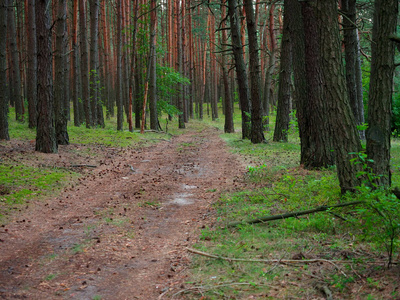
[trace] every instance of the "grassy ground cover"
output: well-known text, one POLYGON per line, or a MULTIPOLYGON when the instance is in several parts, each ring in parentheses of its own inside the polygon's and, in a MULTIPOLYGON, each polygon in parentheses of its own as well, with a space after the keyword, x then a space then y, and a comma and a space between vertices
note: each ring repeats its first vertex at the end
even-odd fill
MULTIPOLYGON (((48 195, 55 195, 82 175, 74 169, 59 165, 56 161, 61 157, 72 160, 88 158, 95 160, 103 157, 105 148, 113 148, 122 149, 128 147, 142 147, 161 140, 170 139, 171 134, 165 134, 147 132, 144 136, 137 132, 121 131, 116 131, 116 118, 107 119, 105 128, 98 128, 88 129, 83 125, 77 128, 70 123, 68 130, 71 146, 62 146, 59 155, 44 155, 34 151, 36 134, 36 129, 29 129, 26 123, 16 122, 13 117, 15 113, 11 107, 9 122, 9 132, 11 141, 0 141, 0 223, 6 222, 6 216, 24 207, 32 201, 36 201, 48 195)), ((178 134, 177 121, 168 121, 172 134, 178 134)), ((160 122, 165 129, 167 121, 163 119, 160 122)))
MULTIPOLYGON (((280 143, 272 142, 272 130, 265 135, 269 142, 265 144, 254 145, 247 141, 240 140, 240 134, 221 134, 233 152, 241 156, 248 164, 245 180, 247 184, 247 189, 232 193, 225 193, 214 206, 217 222, 213 227, 203 229, 199 241, 194 248, 207 254, 195 256, 188 288, 178 295, 187 294, 189 299, 196 296, 202 299, 292 299, 303 298, 307 299, 326 298, 331 294, 340 299, 398 299, 398 277, 393 275, 394 266, 391 270, 386 269, 387 257, 387 242, 375 237, 385 234, 381 220, 372 223, 361 217, 360 206, 351 206, 308 215, 260 224, 249 225, 243 224, 233 228, 227 226, 231 221, 245 220, 288 212, 307 210, 319 206, 359 200, 364 201, 366 197, 381 197, 383 192, 375 194, 369 191, 363 191, 356 195, 341 196, 335 168, 316 171, 305 170, 299 165, 300 149, 298 135, 295 129, 291 131, 289 143, 280 143), (287 259, 306 260, 319 260, 315 263, 278 263, 287 259), (206 256, 208 253, 224 259, 214 259, 206 256), (260 263, 254 260, 265 260, 260 263)), ((392 144, 393 185, 399 185, 400 142, 395 139, 392 144)), ((394 240, 398 243, 398 233, 394 240)))

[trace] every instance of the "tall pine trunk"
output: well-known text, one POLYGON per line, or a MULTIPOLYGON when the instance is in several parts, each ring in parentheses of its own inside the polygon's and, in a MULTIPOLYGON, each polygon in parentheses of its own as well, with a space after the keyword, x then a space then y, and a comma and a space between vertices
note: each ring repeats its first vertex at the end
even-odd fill
POLYGON ((284 5, 284 9, 283 32, 281 46, 281 58, 279 78, 278 100, 276 122, 273 140, 279 142, 279 141, 286 142, 288 141, 288 135, 290 119, 291 103, 291 92, 292 58, 292 45, 290 41, 289 22, 289 17, 287 4, 288 0, 285 0, 284 5))
POLYGON ((305 73, 298 75, 306 78, 307 97, 305 98, 301 95, 302 102, 299 107, 301 111, 301 116, 299 119, 300 132, 304 133, 300 135, 302 144, 301 149, 301 163, 308 169, 316 169, 329 167, 334 164, 333 144, 331 136, 331 125, 327 122, 326 117, 327 105, 326 101, 322 101, 324 98, 324 87, 321 83, 323 80, 322 68, 323 68, 321 55, 319 49, 320 41, 319 34, 319 28, 320 24, 316 22, 317 15, 312 3, 306 2, 302 2, 302 12, 304 28, 304 34, 305 40, 304 44, 305 54, 305 73))
POLYGON ((77 36, 78 26, 77 21, 78 23, 78 16, 79 0, 73 0, 73 11, 72 30, 71 28, 72 34, 72 70, 71 74, 72 80, 72 97, 74 116, 74 126, 80 126, 84 117, 80 115, 79 102, 79 88, 78 65, 78 60, 79 58, 77 36))
POLYGON ((352 113, 348 99, 345 80, 344 67, 342 61, 338 21, 338 11, 336 1, 317 1, 315 5, 318 28, 319 54, 320 53, 322 74, 321 81, 324 87, 323 96, 320 100, 326 102, 326 115, 325 119, 329 126, 331 132, 320 133, 327 135, 327 139, 332 139, 339 181, 342 193, 349 191, 354 191, 355 187, 360 185, 362 179, 358 177, 359 165, 354 164, 350 161, 354 156, 349 153, 358 153, 361 149, 360 141, 354 117, 352 113))
POLYGON ((27 53, 28 57, 27 68, 27 96, 29 119, 29 128, 33 128, 36 127, 37 119, 37 56, 36 33, 35 10, 35 1, 28 1, 27 22, 28 22, 27 31, 27 53))
POLYGON ((6 74, 7 66, 6 50, 7 36, 7 14, 8 0, 0 0, 0 140, 9 140, 8 121, 8 105, 7 78, 6 74))
MULTIPOLYGON (((358 64, 360 55, 356 22, 356 0, 342 0, 342 10, 344 14, 343 21, 344 41, 345 49, 346 71, 346 81, 349 100, 357 125, 364 123, 363 116, 363 103, 359 101, 359 91, 357 81, 357 72, 359 72, 360 65, 358 64)), ((366 134, 362 131, 360 131, 360 138, 364 139, 366 134)))
POLYGON ((234 53, 236 76, 238 85, 240 105, 242 113, 242 139, 250 139, 251 136, 250 100, 248 78, 244 60, 244 53, 242 44, 241 39, 238 14, 237 7, 237 0, 228 0, 228 9, 230 22, 232 45, 233 55, 234 53))
POLYGON ((79 0, 80 7, 79 8, 79 16, 80 38, 81 62, 80 60, 81 67, 82 89, 82 100, 84 108, 86 127, 90 129, 92 122, 92 115, 90 103, 90 94, 89 71, 88 43, 87 41, 86 18, 86 0, 79 0))
POLYGON ((117 24, 116 49, 117 68, 116 89, 117 114, 117 130, 123 130, 123 107, 124 103, 123 99, 122 80, 122 24, 121 15, 122 17, 121 2, 122 0, 117 0, 117 16, 116 20, 117 24))
POLYGON ((395 44, 389 38, 396 33, 398 13, 398 0, 375 0, 375 6, 371 46, 372 50, 371 73, 369 95, 368 122, 369 125, 366 133, 367 141, 367 152, 368 158, 372 160, 369 164, 374 174, 378 176, 375 183, 381 186, 391 186, 390 159, 391 116, 393 86, 394 64, 395 44))
POLYGON ((58 0, 56 26, 56 43, 54 57, 55 55, 55 69, 54 92, 55 116, 55 127, 57 143, 60 145, 69 145, 69 138, 67 130, 67 108, 65 105, 65 83, 66 77, 65 75, 66 53, 64 53, 65 47, 65 43, 67 43, 66 21, 67 14, 66 5, 67 5, 66 0, 58 0))
POLYGON ((250 76, 251 98, 251 139, 252 143, 262 143, 265 139, 263 132, 262 115, 262 107, 260 94, 261 86, 260 68, 259 55, 259 51, 257 37, 257 24, 255 24, 255 16, 253 4, 253 0, 244 0, 244 6, 246 13, 246 18, 248 35, 249 51, 249 70, 250 76))
POLYGON ((156 43, 157 21, 156 0, 151 0, 150 7, 151 11, 150 16, 151 17, 150 24, 150 54, 149 59, 152 61, 149 63, 150 69, 148 70, 149 74, 149 98, 150 120, 150 128, 153 130, 158 130, 157 102, 156 69, 156 65, 157 61, 156 56, 156 43))
POLYGON ((10 1, 8 8, 8 16, 7 14, 8 22, 8 31, 9 45, 11 64, 10 66, 12 74, 12 81, 13 79, 12 88, 12 92, 11 96, 15 105, 16 120, 22 122, 24 121, 23 110, 23 101, 21 91, 21 78, 20 65, 19 52, 17 42, 17 35, 15 17, 15 5, 14 1, 10 1))
POLYGON ((228 74, 226 66, 226 44, 228 44, 228 40, 227 31, 225 30, 226 24, 225 20, 226 16, 226 0, 222 0, 222 5, 221 7, 223 20, 221 26, 224 30, 222 32, 222 40, 221 44, 222 49, 221 54, 221 64, 223 81, 224 89, 225 101, 224 106, 225 114, 224 133, 234 133, 233 110, 233 105, 229 85, 228 74))
POLYGON ((37 93, 38 97, 38 116, 36 142, 36 151, 47 153, 57 153, 58 149, 55 132, 54 123, 54 107, 53 86, 52 77, 53 73, 52 66, 52 52, 51 33, 49 9, 50 0, 36 0, 36 8, 35 12, 37 31, 38 75, 37 93))

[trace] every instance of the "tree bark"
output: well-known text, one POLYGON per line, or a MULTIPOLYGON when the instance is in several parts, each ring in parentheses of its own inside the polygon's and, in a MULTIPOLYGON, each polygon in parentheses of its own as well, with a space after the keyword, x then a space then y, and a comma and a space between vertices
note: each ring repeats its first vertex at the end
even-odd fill
POLYGON ((24 122, 23 109, 23 101, 21 91, 21 78, 20 65, 19 52, 17 42, 17 35, 15 19, 15 11, 14 9, 15 5, 14 1, 10 1, 8 8, 8 12, 7 16, 8 20, 8 31, 9 47, 11 62, 10 68, 11 68, 13 84, 12 85, 12 92, 11 96, 15 105, 16 120, 20 122, 24 122))
POLYGON ((375 175, 379 176, 375 181, 376 184, 382 186, 391 186, 390 157, 391 117, 391 111, 393 87, 395 43, 388 38, 396 33, 398 10, 398 0, 376 0, 373 24, 371 49, 372 53, 370 85, 369 95, 368 124, 369 124, 366 135, 367 139, 367 152, 368 158, 372 160, 369 165, 375 175))
MULTIPOLYGON (((345 47, 346 73, 346 81, 349 100, 357 125, 361 125, 364 123, 363 116, 363 112, 364 108, 362 102, 360 104, 358 92, 359 92, 357 81, 357 72, 360 67, 358 63, 360 54, 356 24, 356 0, 342 0, 342 10, 344 14, 343 19, 344 43, 345 47)), ((364 131, 360 131, 360 137, 362 140, 365 135, 364 131)))
POLYGON ((66 0, 58 0, 56 27, 56 43, 54 56, 55 58, 55 69, 54 92, 55 116, 55 122, 56 140, 59 145, 69 145, 69 138, 67 128, 67 110, 64 99, 65 95, 65 81, 66 77, 65 75, 66 53, 64 53, 65 47, 64 43, 67 43, 66 21, 67 14, 66 7, 67 3, 66 0))
POLYGON ((261 85, 259 57, 259 50, 257 38, 257 30, 255 22, 255 16, 253 4, 253 0, 244 0, 244 6, 246 13, 247 30, 248 34, 249 52, 249 61, 251 96, 251 143, 262 143, 265 139, 263 131, 262 116, 262 109, 260 93, 261 85))
POLYGON ((82 122, 83 116, 80 115, 79 102, 79 88, 78 65, 78 52, 77 33, 78 27, 77 23, 78 19, 78 12, 79 0, 73 0, 73 11, 72 30, 71 28, 72 34, 72 71, 71 75, 72 79, 72 97, 74 116, 74 126, 80 126, 82 122))
POLYGON ((150 69, 148 70, 149 74, 149 95, 150 121, 150 128, 153 130, 158 130, 157 102, 157 87, 156 82, 157 78, 156 73, 156 65, 157 61, 156 56, 156 43, 157 21, 156 0, 151 0, 150 5, 151 12, 150 31, 150 54, 149 58, 151 61, 150 65, 149 63, 150 69))
POLYGON ((6 46, 7 42, 7 26, 8 0, 0 0, 0 140, 9 140, 8 119, 8 103, 7 78, 6 74, 7 66, 6 46))
POLYGON ((233 55, 234 53, 236 75, 238 86, 240 103, 242 119, 242 139, 251 139, 251 134, 250 101, 248 78, 245 63, 243 58, 244 54, 243 47, 241 39, 238 14, 237 9, 237 0, 228 0, 228 9, 230 22, 232 45, 233 55))
POLYGON ((28 2, 27 21, 27 53, 28 57, 27 68, 27 97, 29 117, 29 128, 35 128, 37 120, 37 55, 36 34, 35 11, 35 2, 36 1, 32 0, 28 2))
MULTIPOLYGON (((183 8, 181 7, 182 3, 178 0, 176 0, 175 4, 176 12, 176 17, 177 17, 175 21, 177 26, 177 54, 176 52, 177 58, 177 69, 180 74, 182 74, 183 63, 182 54, 183 49, 182 44, 182 32, 180 29, 182 25, 183 20, 182 19, 182 15, 180 11, 183 8)), ((181 113, 178 117, 178 127, 182 129, 185 129, 184 114, 183 116, 184 110, 184 100, 182 96, 183 90, 183 84, 179 82, 178 87, 179 85, 178 100, 178 108, 181 113)))
POLYGON ((334 165, 333 144, 331 134, 332 128, 326 119, 327 104, 324 98, 324 89, 322 68, 323 68, 321 55, 319 50, 320 40, 319 24, 316 20, 317 16, 314 8, 314 4, 310 2, 302 2, 302 12, 304 28, 304 34, 305 40, 304 44, 305 54, 305 74, 299 76, 305 76, 307 84, 307 96, 299 107, 301 111, 301 117, 298 124, 303 123, 300 130, 304 133, 300 135, 302 144, 301 149, 301 163, 308 169, 314 169, 325 168, 334 165))
POLYGON ((266 117, 265 124, 269 131, 269 119, 272 103, 274 92, 273 90, 272 79, 275 72, 276 62, 276 57, 277 45, 275 31, 274 20, 274 16, 273 14, 275 9, 275 5, 276 4, 272 3, 269 10, 269 31, 268 29, 269 35, 270 44, 269 51, 269 57, 268 66, 265 72, 264 90, 263 99, 263 113, 266 117))
POLYGON ((81 67, 82 89, 82 100, 84 108, 86 128, 90 128, 92 123, 92 115, 90 103, 90 92, 89 69, 88 46, 87 38, 86 23, 86 0, 79 0, 79 15, 80 35, 80 39, 81 61, 80 60, 81 67))
POLYGON ((117 110, 117 130, 123 130, 123 107, 124 103, 123 99, 122 80, 122 29, 121 18, 122 14, 121 7, 121 0, 117 0, 117 16, 116 20, 117 26, 116 54, 117 64, 116 92, 117 110))
POLYGON ((52 74, 52 59, 51 34, 49 5, 50 0, 36 0, 36 8, 35 13, 37 30, 38 76, 37 94, 38 96, 38 118, 37 122, 36 151, 47 153, 57 153, 58 149, 55 132, 54 123, 54 104, 52 74))
POLYGON ((284 9, 283 32, 281 46, 281 53, 280 66, 279 81, 278 100, 276 121, 273 140, 277 142, 281 141, 286 143, 288 140, 288 135, 290 119, 291 103, 291 92, 292 58, 292 45, 290 41, 289 16, 287 4, 288 0, 284 0, 284 9))
POLYGON ((221 6, 222 16, 223 21, 221 25, 222 31, 222 40, 221 63, 222 73, 224 89, 225 100, 224 105, 225 110, 225 114, 224 133, 234 133, 233 110, 233 105, 229 86, 228 73, 226 67, 226 44, 228 44, 228 40, 225 20, 227 16, 226 13, 226 0, 221 0, 222 4, 221 6))
POLYGON ((98 49, 99 45, 98 40, 99 16, 99 0, 90 0, 90 65, 90 99, 92 118, 92 126, 100 125, 102 128, 104 125, 104 119, 99 119, 99 116, 102 116, 102 112, 98 112, 98 108, 102 110, 102 105, 98 106, 99 90, 99 54, 98 49))
POLYGON ((322 100, 326 103, 326 120, 332 132, 328 133, 321 133, 327 135, 327 139, 331 138, 333 142, 335 158, 340 186, 342 193, 349 191, 354 191, 355 187, 360 185, 362 180, 357 175, 360 170, 360 165, 353 164, 350 160, 354 156, 349 153, 357 153, 361 151, 361 145, 353 114, 352 114, 347 94, 343 63, 342 62, 338 21, 338 14, 336 1, 317 1, 315 6, 318 28, 319 28, 318 37, 321 62, 322 76, 322 84, 324 88, 322 100))

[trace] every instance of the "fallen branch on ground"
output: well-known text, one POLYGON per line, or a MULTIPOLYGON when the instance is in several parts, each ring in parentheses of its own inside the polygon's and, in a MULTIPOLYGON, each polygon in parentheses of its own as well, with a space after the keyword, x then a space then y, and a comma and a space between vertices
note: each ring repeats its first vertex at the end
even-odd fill
POLYGON ((83 167, 94 168, 98 167, 95 165, 81 164, 77 164, 79 165, 72 165, 69 167, 83 167))
MULTIPOLYGON (((197 286, 181 290, 171 296, 171 299, 173 299, 180 294, 185 293, 191 291, 199 290, 200 291, 207 291, 212 290, 218 288, 235 286, 239 286, 243 285, 248 286, 264 286, 273 287, 270 285, 262 283, 244 282, 232 282, 234 283, 218 284, 214 286, 213 285, 205 286, 197 286)), ((161 299, 160 296, 159 299, 161 299)))
POLYGON ((340 270, 340 268, 333 262, 337 262, 342 263, 346 261, 329 260, 323 259, 309 259, 299 260, 277 259, 249 259, 231 258, 220 256, 215 255, 204 252, 191 248, 186 247, 187 251, 188 251, 195 254, 201 255, 207 257, 229 261, 251 262, 275 263, 285 264, 302 263, 316 263, 323 262, 328 263, 332 265, 337 269, 340 270))
POLYGON ((349 202, 336 205, 328 206, 325 205, 317 207, 313 209, 288 213, 277 215, 268 216, 262 217, 256 219, 232 222, 227 225, 227 227, 234 227, 238 225, 245 224, 251 224, 267 222, 269 221, 283 219, 305 215, 317 212, 326 211, 330 209, 335 208, 355 205, 364 203, 364 201, 352 201, 354 202, 349 202))

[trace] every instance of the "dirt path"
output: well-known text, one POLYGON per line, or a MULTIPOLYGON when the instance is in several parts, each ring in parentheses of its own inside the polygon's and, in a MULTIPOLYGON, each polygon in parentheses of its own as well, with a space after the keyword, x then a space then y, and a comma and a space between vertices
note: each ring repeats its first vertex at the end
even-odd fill
POLYGON ((20 215, 12 222, 0 229, 0 299, 158 299, 166 290, 177 291, 184 288, 185 271, 191 259, 184 248, 198 240, 200 229, 212 222, 212 211, 210 204, 217 199, 222 191, 238 188, 240 175, 244 170, 243 165, 227 151, 216 130, 208 129, 201 132, 190 132, 141 150, 128 150, 111 156, 99 162, 100 166, 93 171, 76 186, 64 192, 61 197, 53 198, 31 207, 20 215))

